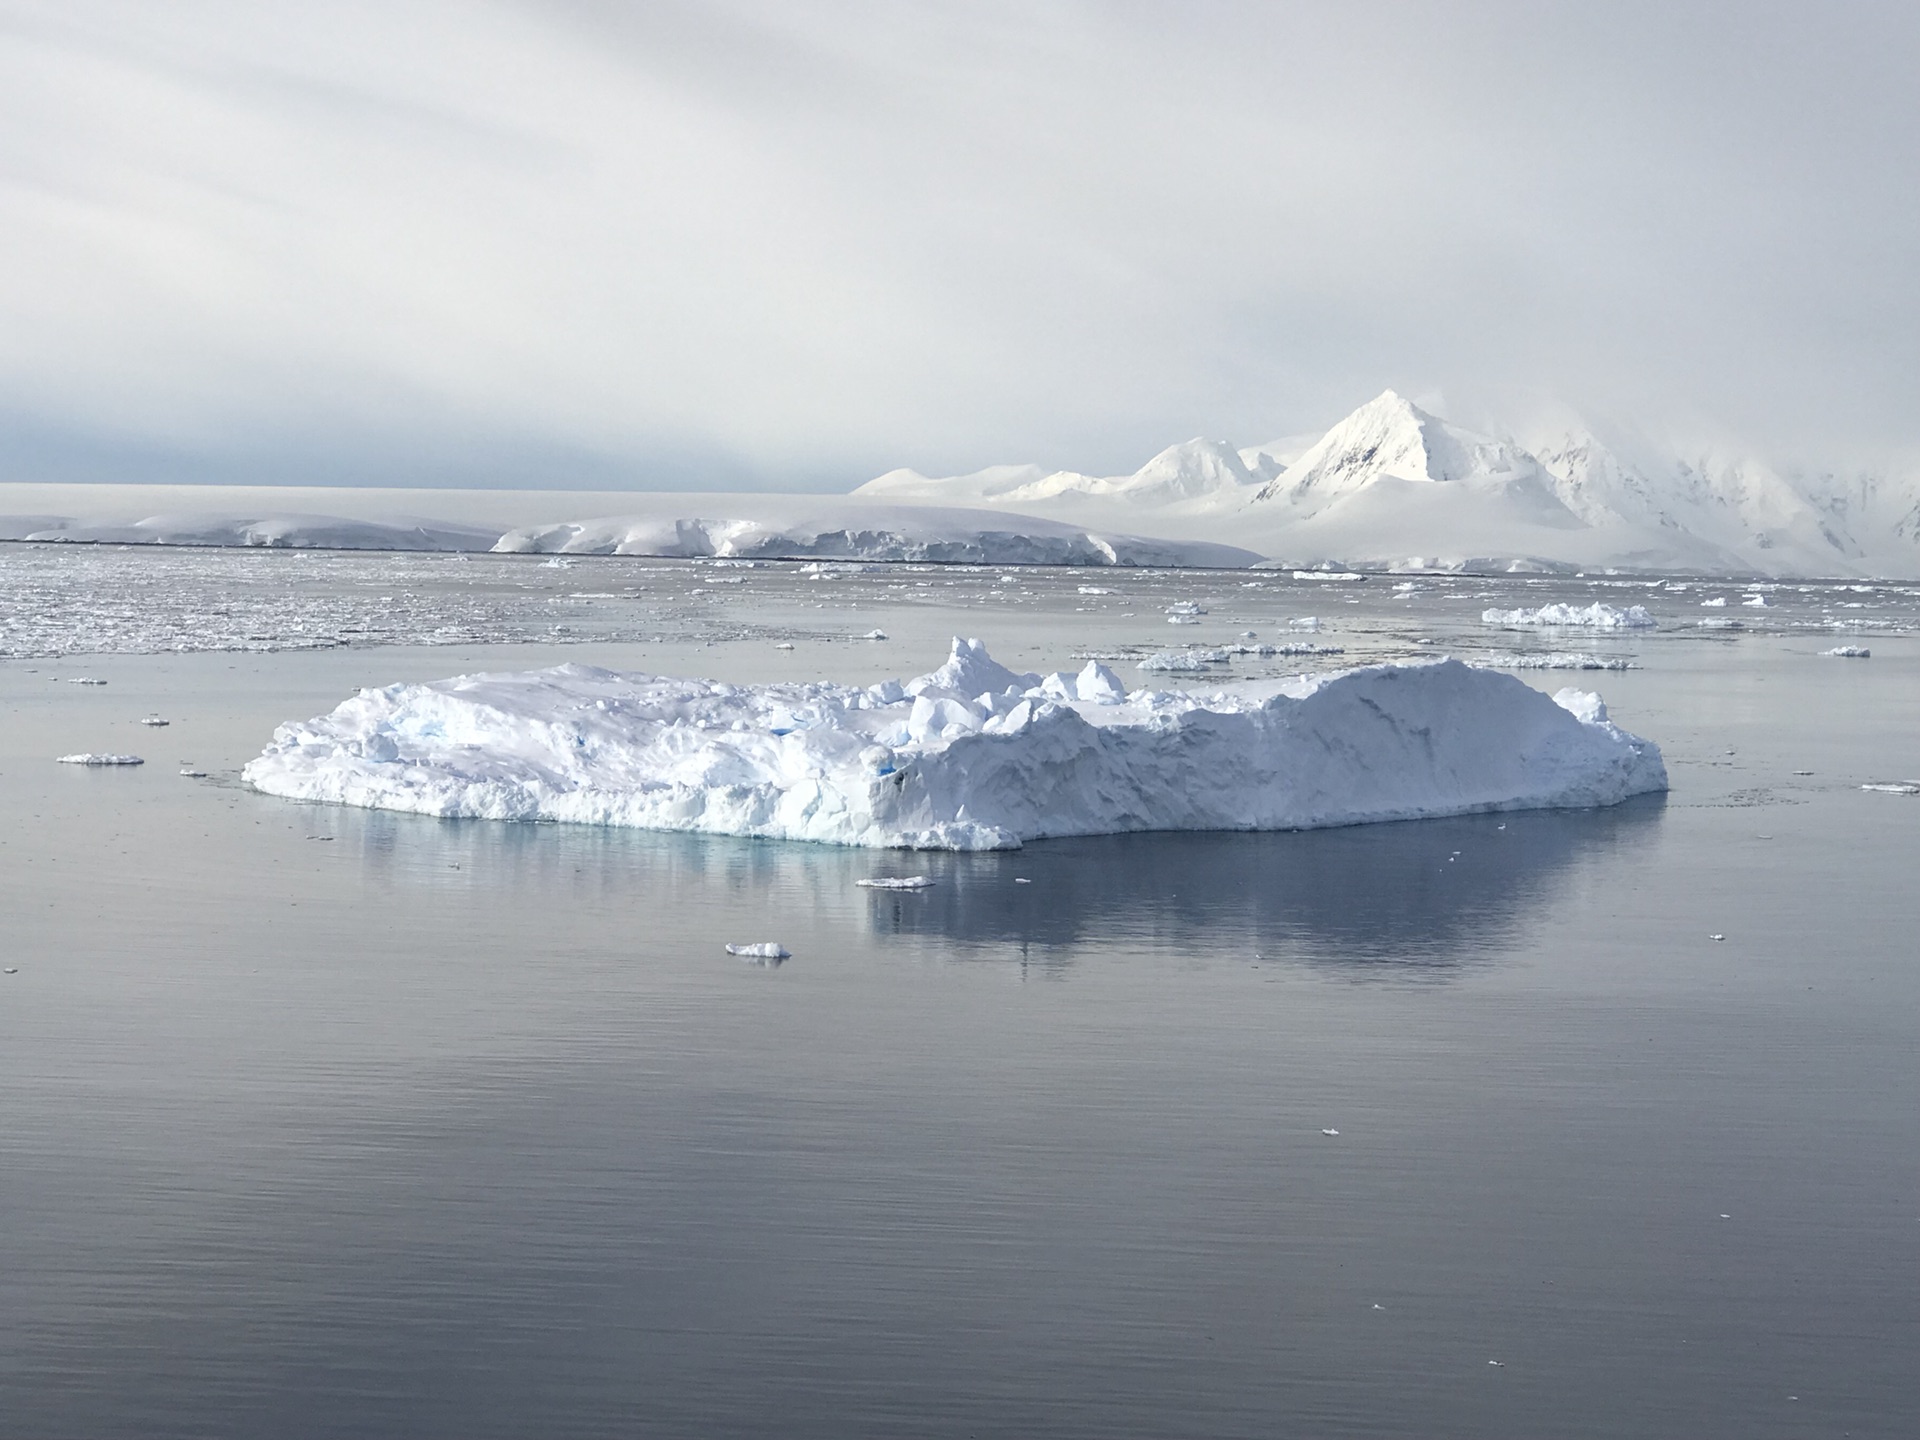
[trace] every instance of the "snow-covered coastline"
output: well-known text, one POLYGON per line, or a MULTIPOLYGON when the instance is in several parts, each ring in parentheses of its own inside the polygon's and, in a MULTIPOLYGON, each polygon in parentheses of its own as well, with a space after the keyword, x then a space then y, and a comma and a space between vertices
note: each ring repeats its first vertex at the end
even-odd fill
MULTIPOLYGON (((369 491, 303 492, 299 499, 329 506, 328 511, 286 509, 283 498, 261 488, 225 495, 210 487, 171 487, 150 498, 127 486, 96 497, 75 486, 51 495, 38 487, 17 499, 19 513, 0 512, 0 540, 51 543, 257 548, 521 553, 1009 565, 1128 566, 1234 569, 1260 563, 1257 551, 1201 538, 1163 539, 1122 529, 981 509, 876 503, 844 497, 652 494, 544 495, 540 492, 406 492, 403 499, 418 510, 437 505, 474 518, 460 523, 395 509, 394 499, 369 491), (171 508, 145 514, 131 510, 147 498, 176 502, 171 508), (77 515, 25 508, 33 500, 91 512, 77 515), (586 503, 588 518, 553 520, 586 503)), ((0 508, 8 505, 7 487, 0 487, 0 508)))
POLYGON ((980 642, 957 640, 945 665, 912 681, 862 687, 823 683, 735 685, 569 666, 364 690, 321 718, 284 725, 243 774, 260 791, 291 798, 454 817, 576 822, 900 848, 1004 849, 1038 838, 1137 831, 1300 829, 1500 810, 1599 806, 1667 788, 1659 748, 1612 725, 1598 696, 1567 689, 1553 699, 1513 678, 1448 660, 1196 690, 1134 690, 1096 661, 1077 673, 1015 674, 994 661, 980 642))
POLYGON ((1674 448, 1633 431, 1592 426, 1568 410, 1482 431, 1448 420, 1388 390, 1322 432, 1245 448, 1203 437, 1167 447, 1130 475, 1098 476, 1031 465, 1000 465, 944 478, 898 468, 840 495, 521 491, 278 490, 271 487, 0 485, 0 540, 81 543, 468 551, 774 559, 1235 568, 1257 564, 1315 572, 1600 573, 1839 579, 1920 577, 1920 471, 1893 466, 1875 474, 1774 466, 1736 448, 1674 448))

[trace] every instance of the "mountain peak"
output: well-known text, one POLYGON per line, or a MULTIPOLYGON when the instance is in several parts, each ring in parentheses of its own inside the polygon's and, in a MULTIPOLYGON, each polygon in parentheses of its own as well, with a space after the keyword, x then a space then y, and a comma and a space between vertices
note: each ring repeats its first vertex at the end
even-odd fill
POLYGON ((1482 477, 1512 475, 1535 468, 1528 457, 1510 443, 1448 424, 1389 388, 1348 415, 1276 479, 1261 488, 1256 500, 1283 498, 1314 509, 1383 479, 1446 483, 1482 477))

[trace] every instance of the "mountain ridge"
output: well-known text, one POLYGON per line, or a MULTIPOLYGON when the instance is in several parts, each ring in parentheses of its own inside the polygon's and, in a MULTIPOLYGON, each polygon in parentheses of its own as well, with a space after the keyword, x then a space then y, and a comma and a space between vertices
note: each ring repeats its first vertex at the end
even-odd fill
POLYGON ((1444 566, 1498 563, 1791 576, 1920 575, 1920 476, 1788 472, 1736 447, 1671 447, 1631 429, 1596 425, 1563 406, 1516 429, 1459 425, 1388 389, 1317 435, 1238 450, 1223 440, 1198 438, 1165 449, 1131 475, 1104 477, 1007 465, 944 480, 898 469, 853 491, 863 498, 1002 506, 1089 523, 1150 523, 1165 532, 1247 545, 1298 564, 1332 561, 1387 568, 1418 560, 1444 566))

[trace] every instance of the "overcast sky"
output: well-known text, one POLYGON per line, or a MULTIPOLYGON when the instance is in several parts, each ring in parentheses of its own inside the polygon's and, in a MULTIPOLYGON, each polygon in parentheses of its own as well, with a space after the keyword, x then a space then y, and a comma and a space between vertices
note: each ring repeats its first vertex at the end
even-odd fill
POLYGON ((1717 425, 1766 449, 1840 458, 1920 441, 1920 4, 1898 3, 1079 4, 349 0, 0 0, 0 477, 837 489, 899 464, 939 474, 1010 459, 1124 472, 1167 443, 1202 433, 1248 444, 1326 424, 1383 388, 1516 406, 1541 394, 1668 428, 1717 425))

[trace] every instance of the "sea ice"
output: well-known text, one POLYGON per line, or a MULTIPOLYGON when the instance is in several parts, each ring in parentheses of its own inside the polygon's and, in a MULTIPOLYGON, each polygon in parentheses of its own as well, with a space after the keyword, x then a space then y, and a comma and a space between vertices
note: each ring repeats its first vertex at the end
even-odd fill
POLYGON ((1584 608, 1566 604, 1552 604, 1534 609, 1486 609, 1482 615, 1482 623, 1512 627, 1545 628, 1570 627, 1602 629, 1651 628, 1657 623, 1645 607, 1637 605, 1620 608, 1597 602, 1584 608))
POLYGON ((977 641, 956 640, 944 666, 911 682, 736 685, 573 666, 365 689, 324 717, 284 725, 243 774, 260 791, 294 798, 448 816, 580 822, 905 848, 997 849, 1044 837, 1137 831, 1296 829, 1498 810, 1606 805, 1667 787, 1659 748, 1613 726, 1598 698, 1569 690, 1551 699, 1512 677, 1446 660, 1223 686, 1203 694, 1126 688, 1101 664, 1046 676, 1008 671, 977 641))
POLYGON ((76 753, 57 757, 57 763, 91 766, 134 766, 145 764, 142 757, 126 754, 92 753, 76 753))
POLYGON ((917 890, 929 888, 937 882, 927 875, 915 875, 903 877, 879 877, 858 879, 855 883, 858 887, 885 890, 917 890))
POLYGON ((757 942, 744 944, 729 943, 724 946, 728 954, 748 959, 763 960, 783 960, 791 958, 791 952, 778 942, 757 942))
POLYGON ((1825 656, 1844 658, 1871 658, 1871 651, 1868 647, 1848 646, 1840 646, 1821 652, 1825 656))
POLYGON ((1490 655, 1474 663, 1491 668, 1502 669, 1552 669, 1606 671, 1627 671, 1638 667, 1626 659, 1615 657, 1604 657, 1584 652, 1552 652, 1531 654, 1490 655))

